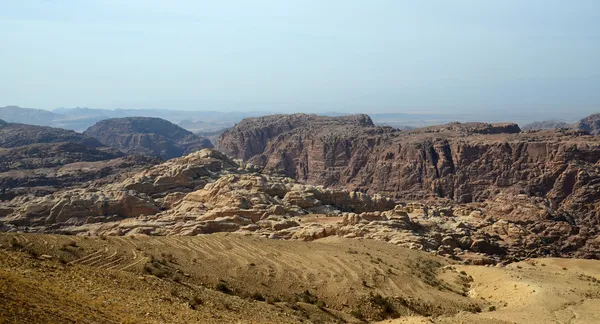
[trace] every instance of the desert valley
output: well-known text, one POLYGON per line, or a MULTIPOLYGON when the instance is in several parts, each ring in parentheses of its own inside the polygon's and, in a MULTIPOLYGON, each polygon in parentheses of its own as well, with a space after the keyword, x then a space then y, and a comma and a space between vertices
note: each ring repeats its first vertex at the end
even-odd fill
POLYGON ((160 118, 130 117, 102 120, 81 133, 70 130, 2 121, 0 125, 0 296, 0 321, 39 323, 180 323, 184 322, 233 323, 596 323, 600 296, 600 115, 592 115, 573 125, 541 123, 522 129, 515 123, 452 123, 405 130, 376 124, 366 115, 329 117, 306 114, 290 114, 247 118, 210 140, 160 118))

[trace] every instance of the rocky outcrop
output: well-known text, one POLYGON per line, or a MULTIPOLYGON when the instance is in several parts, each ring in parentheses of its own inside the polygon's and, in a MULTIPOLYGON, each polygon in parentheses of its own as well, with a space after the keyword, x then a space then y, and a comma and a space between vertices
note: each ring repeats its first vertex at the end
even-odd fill
POLYGON ((549 129, 566 128, 570 128, 570 125, 568 123, 556 120, 548 120, 546 121, 540 121, 527 124, 522 127, 522 130, 525 131, 546 130, 549 129))
MULTIPOLYGON (((598 232, 591 218, 584 224, 565 211, 557 210, 550 199, 506 192, 476 202, 464 203, 439 199, 418 203, 402 201, 383 196, 298 183, 291 178, 258 173, 240 166, 220 152, 205 149, 181 158, 171 160, 136 173, 118 181, 96 184, 87 188, 63 190, 43 197, 21 196, 0 205, 0 221, 4 230, 63 233, 85 235, 198 235, 219 232, 231 232, 280 239, 314 240, 330 236, 374 239, 410 248, 428 251, 472 263, 482 264, 521 259, 536 256, 557 256, 598 257, 598 232)), ((598 190, 588 185, 585 190, 573 189, 578 198, 570 195, 563 199, 570 209, 583 208, 598 201, 598 190)), ((561 188, 585 179, 578 168, 563 171, 566 175, 559 181, 561 188)))
POLYGON ((563 214, 577 224, 593 227, 598 223, 597 181, 600 177, 597 165, 600 161, 600 140, 584 133, 565 130, 520 133, 516 124, 455 123, 402 132, 359 123, 350 124, 334 123, 328 127, 298 126, 292 129, 283 126, 279 117, 241 123, 220 137, 220 148, 233 157, 244 158, 270 173, 275 172, 294 178, 301 182, 389 196, 406 200, 445 198, 461 203, 483 201, 494 198, 499 193, 521 194, 548 199, 552 209, 563 214), (245 144, 254 150, 240 150, 245 144))
POLYGON ((144 214, 149 215, 157 213, 159 209, 150 198, 132 191, 114 191, 104 190, 100 191, 87 189, 76 189, 64 191, 60 193, 41 197, 19 197, 9 203, 7 207, 13 207, 13 212, 4 221, 15 225, 38 226, 46 226, 50 228, 59 228, 66 225, 71 226, 137 216, 144 214))
POLYGON ((577 123, 576 123, 574 127, 589 133, 593 135, 600 135, 600 113, 596 114, 593 114, 581 120, 577 123))
POLYGON ((168 121, 159 118, 141 117, 127 117, 102 120, 89 128, 83 133, 95 138, 104 144, 112 147, 129 154, 136 154, 159 157, 165 160, 181 156, 206 148, 212 148, 210 141, 202 137, 197 136, 190 132, 168 121))
POLYGON ((312 131, 323 132, 323 130, 330 131, 356 127, 374 127, 372 120, 366 115, 361 115, 337 117, 331 117, 303 114, 294 114, 290 115, 276 115, 254 118, 246 118, 234 127, 225 131, 219 138, 219 150, 229 155, 239 159, 248 160, 265 152, 272 138, 276 138, 281 135, 285 136, 297 129, 303 133, 312 131))
POLYGON ((237 164, 218 151, 205 149, 180 158, 176 158, 150 168, 134 175, 124 181, 119 186, 127 190, 133 190, 150 195, 158 195, 159 197, 174 192, 189 192, 199 188, 203 188, 206 184, 217 179, 222 174, 235 171, 239 168, 237 164))
POLYGON ((95 139, 76 132, 57 128, 11 123, 0 121, 0 200, 11 199, 16 196, 29 193, 43 195, 53 192, 58 189, 73 185, 81 185, 85 182, 116 174, 136 167, 157 163, 151 159, 138 157, 127 157, 121 152, 103 145, 95 139))

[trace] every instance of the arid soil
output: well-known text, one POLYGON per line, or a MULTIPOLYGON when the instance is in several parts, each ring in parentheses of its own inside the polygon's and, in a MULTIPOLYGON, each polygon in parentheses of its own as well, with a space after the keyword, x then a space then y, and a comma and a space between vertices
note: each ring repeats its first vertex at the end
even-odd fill
POLYGON ((166 161, 121 153, 85 135, 58 129, 0 122, 0 153, 6 156, 0 177, 0 261, 0 322, 53 323, 177 323, 200 322, 225 323, 364 323, 594 323, 600 299, 600 261, 582 259, 600 259, 600 139, 584 130, 565 129, 521 132, 516 124, 455 123, 407 131, 375 126, 367 115, 334 118, 309 115, 281 115, 247 119, 221 136, 223 153, 209 148, 196 151, 197 140, 174 129, 184 140, 179 144, 128 130, 114 138, 116 144, 135 149, 155 148, 166 154, 174 148, 196 152, 166 161))
POLYGON ((0 254, 0 317, 3 321, 61 323, 74 321, 84 323, 178 323, 182 322, 245 323, 358 323, 364 321, 393 320, 389 323, 539 323, 558 322, 595 323, 595 309, 600 305, 600 260, 533 259, 501 267, 469 266, 458 265, 447 259, 377 241, 328 238, 310 242, 272 240, 233 234, 216 234, 193 237, 92 237, 26 234, 2 234, 0 254))

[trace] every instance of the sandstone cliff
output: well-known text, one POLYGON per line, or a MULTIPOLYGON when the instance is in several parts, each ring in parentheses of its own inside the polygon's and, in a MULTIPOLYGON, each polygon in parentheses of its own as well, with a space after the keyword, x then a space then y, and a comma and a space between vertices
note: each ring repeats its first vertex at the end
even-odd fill
MULTIPOLYGON (((65 189, 42 197, 22 196, 0 204, 0 229, 11 230, 64 233, 86 235, 195 235, 219 232, 233 232, 280 239, 313 240, 329 236, 375 239, 411 248, 429 251, 474 263, 491 263, 534 256, 573 256, 594 258, 600 248, 600 237, 596 227, 555 209, 548 199, 519 194, 503 193, 476 203, 457 203, 450 200, 439 200, 407 203, 379 195, 301 184, 289 178, 256 173, 237 164, 220 152, 206 149, 181 158, 171 160, 136 173, 117 181, 91 184, 84 188, 65 189)), ((584 190, 567 199, 564 204, 574 204, 573 209, 584 208, 586 193, 593 195, 594 188, 588 186, 584 190)))
POLYGON ((476 202, 492 198, 501 192, 545 198, 559 215, 575 223, 593 227, 600 222, 600 186, 599 180, 600 139, 581 132, 566 130, 521 133, 515 124, 454 123, 408 131, 398 131, 388 128, 374 127, 370 124, 348 123, 336 118, 321 118, 321 125, 314 125, 306 115, 293 115, 290 119, 304 119, 306 124, 296 122, 297 127, 290 127, 285 117, 254 119, 242 123, 221 135, 219 149, 231 156, 244 159, 263 168, 265 172, 277 172, 305 183, 383 194, 407 200, 431 198, 447 198, 460 203, 476 202))

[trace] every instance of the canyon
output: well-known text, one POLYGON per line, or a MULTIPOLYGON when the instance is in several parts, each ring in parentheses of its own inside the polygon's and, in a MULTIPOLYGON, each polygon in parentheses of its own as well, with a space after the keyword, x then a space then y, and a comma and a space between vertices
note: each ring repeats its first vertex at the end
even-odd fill
MULTIPOLYGON (((165 281, 160 291, 172 289, 171 303, 188 303, 165 321, 191 320, 206 310, 233 322, 233 312, 221 309, 234 303, 241 312, 266 311, 263 322, 285 322, 281 314, 294 314, 289 321, 354 322, 392 319, 478 322, 498 316, 520 322, 522 310, 506 306, 508 292, 488 292, 485 281, 527 287, 520 275, 539 283, 533 291, 543 291, 527 311, 536 313, 554 289, 544 278, 557 278, 552 265, 565 264, 579 270, 564 272, 580 281, 568 287, 580 291, 573 298, 589 297, 593 305, 599 293, 593 284, 589 291, 580 287, 596 282, 594 272, 600 264, 578 259, 599 259, 600 139, 581 128, 523 131, 514 123, 454 123, 410 130, 376 126, 367 115, 332 117, 296 114, 248 118, 220 135, 217 148, 202 148, 198 139, 178 141, 190 135, 158 120, 176 135, 164 131, 157 143, 191 143, 187 149, 183 145, 167 160, 169 150, 147 150, 148 145, 133 145, 157 130, 127 132, 133 120, 107 121, 124 132, 115 132, 111 142, 91 131, 83 134, 54 128, 1 122, 0 143, 5 153, 0 215, 0 258, 11 261, 0 272, 0 282, 10 282, 18 290, 3 291, 15 300, 27 301, 26 294, 60 294, 49 280, 45 290, 33 289, 27 273, 43 267, 61 277, 65 272, 76 276, 106 271, 133 286, 141 274, 146 291, 155 278, 165 281), (288 280, 281 273, 293 271, 298 278, 310 278, 340 266, 345 271, 318 279, 321 284, 307 287, 308 279, 288 280), (402 279, 422 288, 418 300, 407 300, 410 293, 395 284, 394 273, 404 273, 402 279), (343 263, 311 256, 313 247, 339 256, 343 263), (348 270, 376 263, 383 277, 348 270), (392 265, 389 255, 398 253, 413 261, 403 265, 392 265), (207 276, 195 271, 194 259, 201 260, 214 275, 207 276), (270 279, 261 286, 250 286, 247 281, 260 282, 263 275, 270 279), (207 306, 199 306, 192 295, 200 293, 207 306), (302 265, 314 261, 317 268, 303 269, 302 265), (219 262, 205 254, 223 254, 219 262), (414 268, 427 259, 427 269, 414 268), (480 297, 484 290, 487 297, 482 304, 480 297), (352 297, 348 300, 339 299, 340 294, 352 297), (258 264, 257 273, 247 271, 258 264), (355 292, 344 291, 349 285, 355 292)), ((552 314, 539 320, 562 320, 561 304, 555 304, 552 314)), ((52 305, 63 318, 73 318, 63 304, 52 305)), ((591 306, 583 303, 573 311, 586 318, 591 306)), ((89 284, 111 290, 118 289, 101 280, 89 284)), ((129 308, 148 296, 137 295, 126 302, 129 308)), ((100 312, 93 304, 77 305, 100 312)), ((528 287, 523 298, 534 298, 528 287)), ((572 305, 572 297, 560 302, 572 305)))

